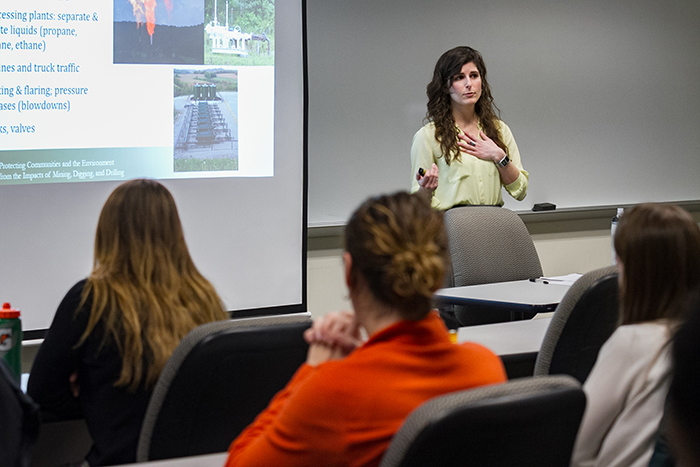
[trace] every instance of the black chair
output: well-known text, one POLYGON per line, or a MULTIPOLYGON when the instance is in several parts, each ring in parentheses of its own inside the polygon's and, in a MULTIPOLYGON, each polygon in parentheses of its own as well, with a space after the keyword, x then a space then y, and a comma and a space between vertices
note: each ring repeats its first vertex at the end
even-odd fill
MULTIPOLYGON (((541 264, 529 232, 517 214, 505 208, 482 206, 452 208, 445 212, 444 219, 448 238, 451 269, 447 274, 445 287, 454 287, 529 279, 542 276, 541 264)), ((442 315, 446 315, 448 321, 452 312, 461 326, 509 321, 512 312, 475 307, 454 306, 441 308, 442 315)))
POLYGON ((618 319, 618 276, 616 266, 611 266, 586 273, 573 284, 557 307, 542 344, 535 366, 534 375, 539 376, 550 374, 566 374, 574 377, 583 384, 595 363, 600 349, 617 327, 618 319))
POLYGON ((578 382, 569 376, 529 377, 502 384, 453 393, 430 400, 411 413, 393 439, 379 467, 457 466, 524 467, 568 466, 585 405, 585 396, 578 382))
POLYGON ((13 374, 4 360, 0 359, 0 428, 0 465, 4 467, 28 467, 30 463, 32 448, 38 436, 40 423, 38 405, 34 403, 30 397, 23 393, 13 374))
POLYGON ((268 404, 274 395, 283 388, 300 365, 305 361, 308 348, 302 333, 312 325, 309 314, 297 314, 222 321, 203 325, 191 331, 176 349, 163 370, 152 395, 142 427, 137 453, 138 462, 213 453, 226 451, 233 440, 268 404))

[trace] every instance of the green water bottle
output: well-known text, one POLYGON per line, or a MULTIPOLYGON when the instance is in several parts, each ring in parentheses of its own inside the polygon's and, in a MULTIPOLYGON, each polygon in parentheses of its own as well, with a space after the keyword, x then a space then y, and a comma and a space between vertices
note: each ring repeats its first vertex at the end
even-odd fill
POLYGON ((9 303, 4 303, 0 312, 0 357, 6 361, 18 381, 20 380, 21 368, 21 354, 22 330, 20 316, 20 311, 12 308, 9 303))

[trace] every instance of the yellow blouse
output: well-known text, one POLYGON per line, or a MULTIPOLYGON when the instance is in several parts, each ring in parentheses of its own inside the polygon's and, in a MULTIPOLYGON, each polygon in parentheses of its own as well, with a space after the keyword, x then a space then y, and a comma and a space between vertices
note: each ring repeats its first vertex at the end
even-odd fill
POLYGON ((499 120, 499 130, 501 139, 508 149, 508 155, 512 164, 516 166, 520 172, 518 177, 512 184, 502 185, 498 170, 494 162, 482 160, 466 153, 461 153, 461 161, 452 160, 449 166, 445 163, 439 143, 435 138, 435 128, 432 122, 422 127, 414 136, 411 150, 412 176, 411 192, 416 192, 420 187, 414 176, 421 167, 428 171, 434 162, 439 168, 439 182, 432 199, 432 206, 436 209, 445 210, 457 205, 465 204, 476 205, 503 205, 502 186, 514 198, 519 201, 525 198, 529 183, 529 174, 522 166, 519 151, 510 129, 505 123, 499 120))

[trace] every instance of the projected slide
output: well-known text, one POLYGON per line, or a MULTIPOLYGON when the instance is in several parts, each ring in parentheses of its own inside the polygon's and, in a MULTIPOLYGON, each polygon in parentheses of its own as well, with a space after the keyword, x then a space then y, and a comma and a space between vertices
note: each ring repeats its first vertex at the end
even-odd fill
POLYGON ((274 0, 172 0, 116 0, 112 2, 88 0, 6 0, 0 7, 0 185, 124 180, 141 177, 162 179, 222 177, 274 177, 274 113, 275 83, 274 0))
POLYGON ((305 134, 304 4, 299 0, 1 0, 0 9, 0 217, 6 225, 0 232, 3 253, 0 271, 0 298, 21 310, 25 337, 41 339, 66 291, 92 271, 96 224, 103 205, 112 191, 124 180, 140 177, 159 178, 175 198, 189 251, 198 269, 215 287, 227 310, 272 313, 305 311, 305 134))

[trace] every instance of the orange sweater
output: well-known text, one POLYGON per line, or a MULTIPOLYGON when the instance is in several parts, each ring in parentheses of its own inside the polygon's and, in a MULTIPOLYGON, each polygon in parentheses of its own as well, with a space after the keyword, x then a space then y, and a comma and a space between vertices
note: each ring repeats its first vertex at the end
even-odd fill
POLYGON ((418 322, 402 321, 375 334, 362 346, 343 359, 324 363, 316 367, 302 365, 286 387, 276 395, 268 407, 231 445, 227 466, 357 466, 378 465, 393 436, 409 413, 423 402, 442 394, 473 387, 503 382, 507 379, 500 359, 487 349, 477 344, 456 345, 451 343, 443 323, 434 312, 418 322))

